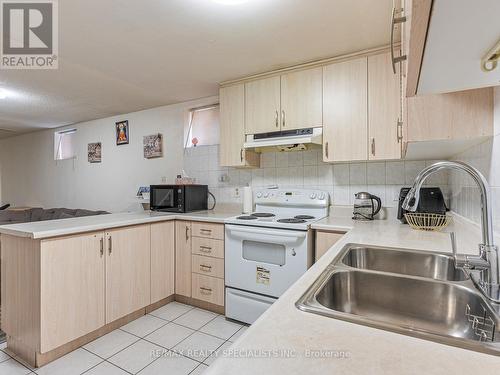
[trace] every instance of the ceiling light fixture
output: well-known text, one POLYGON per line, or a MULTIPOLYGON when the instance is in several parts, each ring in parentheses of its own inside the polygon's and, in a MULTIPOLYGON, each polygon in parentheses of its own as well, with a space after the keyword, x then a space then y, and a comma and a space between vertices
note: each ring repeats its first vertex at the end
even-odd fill
POLYGON ((214 2, 219 4, 228 5, 239 5, 248 2, 248 0, 211 0, 214 2))
POLYGON ((8 95, 7 91, 3 89, 0 88, 0 99, 6 99, 8 95))

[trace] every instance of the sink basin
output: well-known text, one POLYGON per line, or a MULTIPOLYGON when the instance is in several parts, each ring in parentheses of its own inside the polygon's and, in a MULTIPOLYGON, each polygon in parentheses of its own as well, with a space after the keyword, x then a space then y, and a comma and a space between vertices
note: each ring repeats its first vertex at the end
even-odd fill
POLYGON ((362 245, 348 244, 299 300, 296 305, 300 310, 325 316, 392 331, 433 341, 492 354, 500 355, 500 305, 489 301, 476 289, 471 279, 454 268, 452 258, 445 255, 400 249, 362 247, 362 245))
POLYGON ((439 280, 452 281, 462 281, 467 279, 467 275, 461 270, 455 268, 453 257, 442 254, 407 250, 378 248, 374 247, 349 247, 341 262, 348 266, 356 268, 409 275, 431 278, 439 280))

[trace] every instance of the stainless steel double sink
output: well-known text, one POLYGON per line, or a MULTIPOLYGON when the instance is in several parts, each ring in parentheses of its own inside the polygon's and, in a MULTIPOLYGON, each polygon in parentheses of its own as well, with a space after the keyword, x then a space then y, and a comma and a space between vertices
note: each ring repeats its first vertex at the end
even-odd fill
POLYGON ((472 281, 464 271, 455 268, 453 257, 445 254, 393 248, 371 247, 348 243, 296 304, 300 310, 434 341, 491 354, 500 355, 500 306, 486 299, 475 287, 472 281))

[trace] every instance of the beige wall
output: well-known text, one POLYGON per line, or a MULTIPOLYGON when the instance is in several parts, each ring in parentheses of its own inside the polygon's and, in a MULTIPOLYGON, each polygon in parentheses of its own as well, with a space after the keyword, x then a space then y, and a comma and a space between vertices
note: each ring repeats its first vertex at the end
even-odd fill
POLYGON ((77 156, 75 160, 54 161, 53 148, 54 129, 37 132, 6 139, 0 141, 1 201, 15 205, 29 206, 101 209, 116 212, 127 210, 136 210, 141 208, 134 196, 139 186, 162 182, 162 177, 167 177, 167 182, 172 183, 182 168, 183 160, 184 124, 187 119, 188 110, 194 107, 216 103, 218 98, 212 97, 199 100, 161 107, 77 124, 66 128, 77 128, 77 156), (160 132, 164 136, 164 157, 155 159, 143 159, 143 136, 160 132), (121 120, 129 120, 130 128, 130 145, 115 146, 115 122, 121 120), (90 164, 87 160, 87 144, 91 142, 102 142, 102 163, 90 164))

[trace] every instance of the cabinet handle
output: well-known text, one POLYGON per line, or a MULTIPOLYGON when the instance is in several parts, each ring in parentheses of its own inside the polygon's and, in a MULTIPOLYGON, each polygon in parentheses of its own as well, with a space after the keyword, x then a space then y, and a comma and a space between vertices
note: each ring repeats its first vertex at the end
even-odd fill
POLYGON ((243 148, 241 148, 240 151, 240 161, 243 162, 243 148))
POLYGON ((325 147, 325 155, 328 160, 329 157, 329 142, 326 142, 325 147))
POLYGON ((275 115, 275 125, 277 129, 279 126, 279 113, 277 109, 275 112, 276 117, 275 115))
POLYGON ((100 239, 100 256, 103 257, 104 253, 104 239, 102 236, 100 239))
POLYGON ((212 232, 212 230, 210 229, 200 229, 200 232, 207 233, 207 234, 211 234, 212 232))
POLYGON ((286 125, 285 115, 285 111, 284 110, 280 111, 282 112, 282 127, 285 127, 286 125))
POLYGON ((371 141, 371 151, 372 155, 375 155, 375 138, 372 138, 371 141))
POLYGON ((400 143, 402 141, 403 137, 402 131, 403 123, 402 121, 398 119, 397 124, 397 143, 400 143))
POLYGON ((211 272, 212 266, 200 264, 200 270, 204 272, 211 272))
POLYGON ((108 252, 110 256, 112 253, 112 238, 110 235, 108 238, 108 252))
POLYGON ((200 286, 200 290, 201 294, 203 294, 207 295, 212 294, 212 290, 211 288, 201 287, 200 286))
POLYGON ((392 11, 391 23, 390 42, 391 61, 393 73, 396 74, 396 64, 406 60, 408 56, 402 55, 395 58, 394 49, 394 33, 395 25, 406 22, 406 16, 396 17, 396 13, 404 11, 401 9, 397 9, 393 6, 392 11))
POLYGON ((189 228, 190 227, 186 226, 185 231, 185 236, 187 242, 189 239, 189 228))
POLYGON ((201 246, 199 247, 201 252, 206 253, 211 253, 212 247, 205 246, 201 246))

